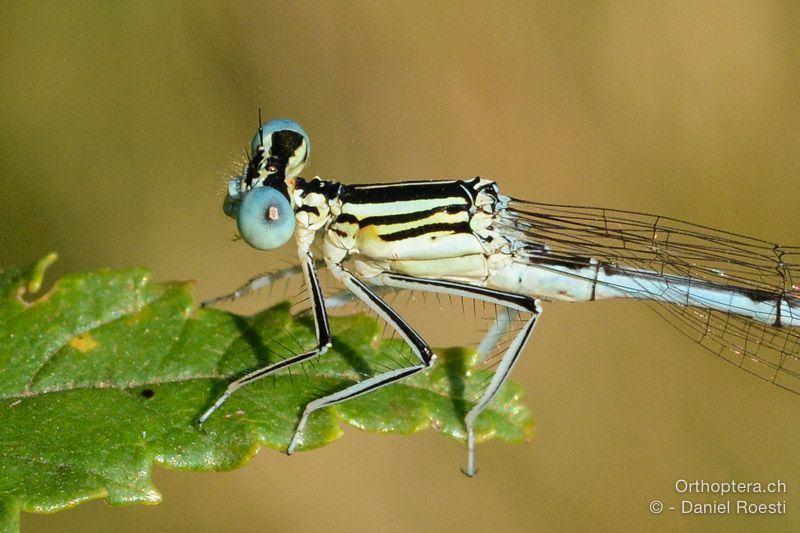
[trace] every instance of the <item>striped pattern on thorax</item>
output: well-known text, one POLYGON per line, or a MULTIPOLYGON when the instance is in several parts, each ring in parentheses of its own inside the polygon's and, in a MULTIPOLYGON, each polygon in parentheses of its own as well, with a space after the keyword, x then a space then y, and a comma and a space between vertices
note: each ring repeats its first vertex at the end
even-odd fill
POLYGON ((327 238, 349 253, 358 253, 374 259, 432 259, 482 253, 482 249, 471 227, 477 197, 488 186, 494 187, 492 182, 478 178, 468 180, 407 182, 403 184, 387 184, 343 186, 339 193, 340 210, 328 226, 327 238))

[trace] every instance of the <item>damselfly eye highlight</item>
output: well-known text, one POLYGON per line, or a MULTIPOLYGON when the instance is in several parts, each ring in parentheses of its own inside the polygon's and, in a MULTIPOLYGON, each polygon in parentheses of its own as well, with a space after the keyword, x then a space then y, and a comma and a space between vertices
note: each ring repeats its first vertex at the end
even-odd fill
POLYGON ((274 188, 270 187, 259 187, 245 193, 237 214, 237 224, 241 235, 247 243, 257 249, 266 250, 278 248, 287 242, 293 234, 295 226, 295 220, 294 213, 286 197, 274 188))
POLYGON ((292 178, 299 175, 307 160, 310 150, 308 136, 304 129, 294 121, 286 119, 275 119, 264 124, 255 135, 251 144, 251 149, 254 154, 262 147, 264 151, 263 157, 265 162, 267 171, 271 173, 277 172, 283 167, 284 178, 292 178))

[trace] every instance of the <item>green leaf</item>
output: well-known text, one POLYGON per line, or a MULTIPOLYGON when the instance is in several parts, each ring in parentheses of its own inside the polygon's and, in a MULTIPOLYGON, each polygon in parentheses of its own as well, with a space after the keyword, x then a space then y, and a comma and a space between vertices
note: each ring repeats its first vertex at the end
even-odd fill
MULTIPOLYGON (((150 477, 153 463, 184 470, 224 470, 241 466, 262 446, 284 451, 305 404, 325 391, 338 389, 357 379, 358 371, 391 363, 403 345, 398 340, 380 340, 380 325, 364 315, 331 318, 335 347, 317 362, 312 373, 284 372, 241 389, 207 422, 204 434, 194 425, 198 417, 218 396, 233 377, 289 354, 293 346, 313 344, 313 324, 308 317, 293 317, 286 302, 249 318, 207 308, 192 312, 191 283, 151 283, 149 271, 138 269, 74 274, 58 280, 49 292, 36 298, 46 268, 56 259, 53 253, 33 265, 0 271, 0 527, 11 532, 18 527, 19 511, 52 512, 95 498, 106 498, 110 504, 155 503, 161 498, 150 477)), ((487 372, 476 368, 474 355, 463 348, 440 349, 438 363, 430 370, 386 388, 314 414, 304 436, 303 449, 319 447, 341 436, 339 420, 368 431, 412 433, 432 426, 455 439, 464 439, 465 397, 487 380, 487 372)), ((478 421, 477 441, 494 437, 511 442, 527 441, 533 432, 530 412, 520 401, 521 388, 509 382, 478 421)))

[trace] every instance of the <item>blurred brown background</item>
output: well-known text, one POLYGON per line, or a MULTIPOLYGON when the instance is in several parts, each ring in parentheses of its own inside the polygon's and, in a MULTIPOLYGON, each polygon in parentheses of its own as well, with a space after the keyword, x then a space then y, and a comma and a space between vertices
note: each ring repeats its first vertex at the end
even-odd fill
MULTIPOLYGON (((0 7, 0 218, 0 265, 27 263, 54 249, 61 255, 51 275, 87 269, 148 266, 158 280, 195 278, 198 300, 229 290, 255 273, 280 266, 291 250, 269 255, 230 241, 235 227, 221 213, 222 189, 255 129, 259 100, 266 116, 288 116, 300 122, 312 136, 311 165, 305 172, 353 182, 481 176, 498 178, 507 194, 549 202, 598 205, 662 213, 787 244, 800 244, 800 32, 800 8, 789 2, 436 3, 408 2, 220 3, 3 3, 0 7)), ((524 385, 537 422, 537 438, 529 447, 492 443, 478 447, 479 475, 470 481, 458 472, 466 457, 462 446, 430 431, 411 437, 370 435, 349 428, 340 442, 290 458, 266 449, 238 472, 209 474, 154 470, 165 501, 157 507, 112 508, 99 501, 51 516, 23 515, 24 531, 473 531, 704 529, 791 531, 800 529, 800 398, 756 379, 703 351, 635 302, 604 302, 591 305, 550 305, 513 377, 524 385), (787 499, 788 515, 773 517, 651 515, 650 500, 679 505, 673 484, 679 480, 787 482, 789 494, 751 497, 756 503, 787 499)))

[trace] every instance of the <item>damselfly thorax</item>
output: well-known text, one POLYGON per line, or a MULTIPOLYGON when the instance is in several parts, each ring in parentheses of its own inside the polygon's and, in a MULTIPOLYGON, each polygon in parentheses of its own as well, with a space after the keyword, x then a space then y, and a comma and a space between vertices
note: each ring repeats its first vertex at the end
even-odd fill
MULTIPOLYGON (((502 195, 496 182, 478 177, 462 180, 419 181, 391 184, 351 185, 315 178, 308 181, 298 176, 310 153, 306 132, 292 121, 278 120, 263 124, 253 140, 251 154, 241 175, 230 180, 224 206, 225 213, 236 219, 242 237, 256 249, 275 249, 295 237, 301 269, 308 289, 315 323, 317 347, 258 370, 231 383, 223 396, 199 418, 202 425, 239 387, 287 367, 324 354, 332 340, 324 298, 317 278, 310 246, 321 237, 324 263, 336 280, 395 329, 416 355, 416 363, 376 375, 308 403, 287 450, 290 454, 301 441, 308 416, 315 410, 370 392, 430 367, 435 358, 427 342, 382 298, 377 288, 422 290, 471 298, 498 305, 527 316, 506 349, 489 385, 465 417, 468 448, 467 474, 474 474, 474 423, 508 376, 541 314, 540 301, 590 301, 609 298, 631 298, 649 301, 686 334, 730 362, 766 380, 793 391, 800 392, 800 291, 794 282, 800 272, 796 249, 664 217, 610 209, 533 203, 502 195)), ((264 280, 255 279, 248 286, 253 287, 264 280)), ((247 292, 247 285, 233 295, 247 292)))

